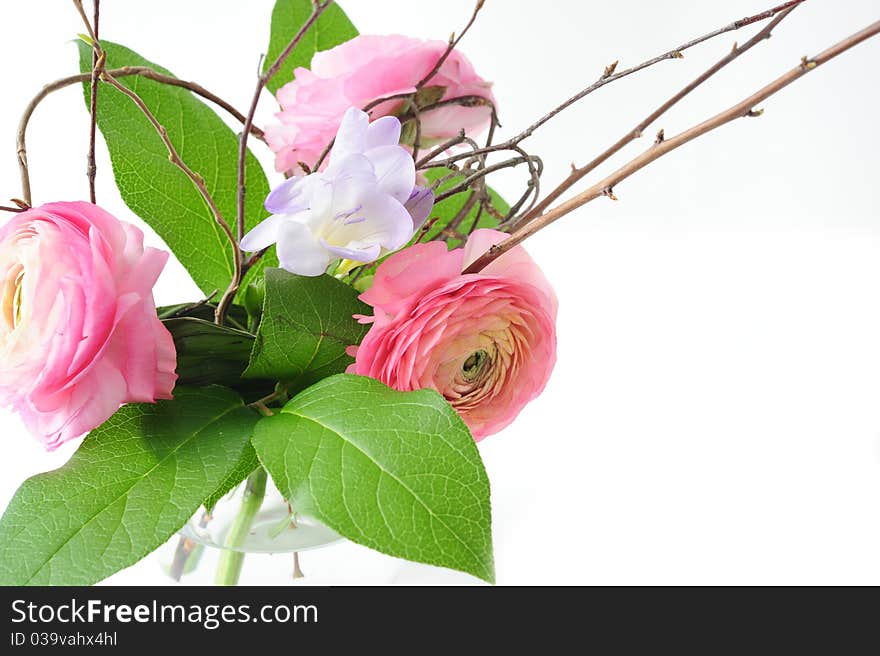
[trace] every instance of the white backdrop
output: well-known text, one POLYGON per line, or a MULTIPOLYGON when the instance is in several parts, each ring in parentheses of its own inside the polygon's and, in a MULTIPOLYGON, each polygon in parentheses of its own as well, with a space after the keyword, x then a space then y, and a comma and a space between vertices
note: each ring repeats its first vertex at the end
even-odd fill
MULTIPOLYGON (((765 103, 762 118, 740 120, 674 152, 614 189, 620 200, 599 199, 526 242, 560 294, 559 363, 544 395, 526 409, 512 427, 480 444, 491 483, 499 584, 880 584, 880 184, 877 69, 880 39, 873 39, 807 76, 765 103)), ((461 47, 484 76, 494 81, 506 136, 514 133, 593 79, 614 59, 625 67, 771 4, 771 0, 690 1, 491 0, 461 47)), ((252 90, 259 55, 266 46, 272 0, 103 1, 101 32, 189 79, 193 78, 244 109, 252 90)), ((570 162, 585 163, 753 30, 724 36, 597 93, 534 135, 529 150, 545 157, 545 186, 564 177, 570 162)), ((810 0, 779 26, 778 34, 734 63, 657 123, 669 136, 734 103, 792 66, 880 17, 877 0, 810 0)), ((43 83, 77 71, 73 36, 83 30, 71 4, 63 0, 3 3, 3 101, 0 112, 0 198, 20 195, 13 138, 21 109, 43 83)), ((30 132, 29 151, 35 202, 87 198, 84 172, 88 121, 78 88, 56 93, 37 110, 30 132)), ((349 543, 303 555, 306 583, 471 583, 471 577, 391 559, 349 543)), ((444 39, 465 24, 471 0, 417 3, 400 0, 343 0, 342 4, 362 33, 393 33, 444 39)), ((0 414, 4 454, 0 461, 0 509, 25 477, 63 464, 76 445, 46 455, 11 413, 0 414)), ((135 220, 118 196, 102 142, 99 146, 98 201, 121 219, 135 220)), ((199 298, 179 264, 171 263, 157 286, 158 303, 199 298)), ((110 583, 165 584, 153 556, 110 579, 110 583)), ((245 566, 248 580, 282 583, 262 556, 245 566)), ((605 172, 649 145, 649 135, 604 167, 605 172)), ((494 182, 509 197, 520 189, 515 175, 494 182)), ((274 107, 267 96, 258 122, 265 125, 274 107)))

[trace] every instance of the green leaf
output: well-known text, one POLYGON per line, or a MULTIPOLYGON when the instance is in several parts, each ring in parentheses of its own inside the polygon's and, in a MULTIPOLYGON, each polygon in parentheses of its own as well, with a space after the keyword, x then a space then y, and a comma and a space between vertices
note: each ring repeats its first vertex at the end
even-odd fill
MULTIPOLYGON (((358 32, 341 8, 334 2, 322 14, 294 49, 281 68, 267 85, 273 95, 280 87, 294 79, 294 69, 298 67, 309 67, 313 56, 316 52, 330 49, 357 36, 358 32)), ((277 0, 272 13, 270 41, 264 63, 264 71, 270 66, 292 40, 311 15, 313 8, 313 0, 277 0)))
MULTIPOLYGON (((433 209, 430 215, 431 219, 436 219, 433 225, 421 239, 422 242, 429 241, 437 237, 450 223, 467 202, 470 192, 462 192, 438 203, 433 209)), ((464 219, 459 225, 457 232, 467 235, 474 229, 481 228, 497 228, 500 220, 484 209, 475 226, 474 222, 479 209, 475 206, 468 213, 464 219)), ((503 215, 509 211, 510 207, 499 194, 487 186, 492 205, 497 212, 503 215)), ((432 168, 424 171, 425 176, 431 183, 453 172, 445 168, 432 168)), ((461 182, 462 176, 458 175, 438 187, 436 194, 442 192, 461 182)), ((454 237, 448 237, 447 242, 451 248, 457 248, 464 245, 464 241, 454 237)))
POLYGON ((328 376, 344 371, 353 360, 345 351, 348 346, 359 344, 369 327, 359 324, 352 316, 356 314, 370 314, 370 308, 358 300, 356 290, 330 276, 310 277, 298 276, 279 269, 267 269, 265 273, 265 296, 262 318, 245 378, 269 378, 284 381, 293 390, 301 389, 328 376))
MULTIPOLYGON (((160 320, 188 317, 199 318, 213 323, 217 304, 206 302, 190 302, 157 307, 157 313, 160 320)), ((248 315, 246 310, 242 305, 232 304, 228 307, 226 321, 234 326, 246 327, 248 321, 248 315)))
POLYGON ((218 325, 210 321, 192 317, 180 317, 163 320, 163 325, 171 333, 176 348, 178 384, 197 386, 211 384, 219 384, 232 386, 239 382, 242 374, 247 366, 249 358, 255 339, 253 335, 245 331, 218 325))
POLYGON ((323 380, 295 397, 277 415, 259 420, 251 443, 279 489, 290 499, 296 510, 312 515, 348 539, 390 555, 464 571, 492 583, 494 577, 489 482, 473 438, 456 412, 435 391, 396 392, 374 379, 344 374, 323 380))
POLYGON ((245 448, 240 459, 233 469, 223 482, 205 501, 203 505, 206 509, 211 510, 219 501, 247 478, 260 464, 255 451, 249 442, 245 448))
MULTIPOLYGON (((231 246, 203 199, 185 174, 169 161, 167 151, 158 134, 132 100, 106 83, 99 88, 97 122, 107 144, 117 185, 124 201, 133 212, 155 229, 205 294, 226 289, 234 272, 231 246)), ((119 82, 137 93, 164 127, 183 160, 195 172, 203 176, 207 187, 226 221, 233 226, 236 218, 238 137, 213 110, 184 88, 166 85, 138 76, 118 77, 119 82)), ((257 160, 249 153, 246 164, 246 225, 249 229, 267 216, 263 203, 269 191, 267 179, 257 160)), ((107 69, 125 66, 147 66, 166 74, 172 74, 123 46, 101 40, 107 55, 107 69)), ((92 49, 84 43, 78 42, 81 71, 91 71, 92 49)), ((274 261, 274 252, 267 254, 255 269, 260 269, 274 261)), ((84 91, 87 104, 91 85, 86 81, 84 91)))
POLYGON ((68 463, 59 469, 30 478, 20 487, 0 521, 0 585, 90 585, 138 561, 170 538, 233 471, 247 445, 258 415, 244 406, 242 400, 232 391, 219 387, 197 389, 177 388, 174 401, 124 406, 103 425, 90 433, 68 463))

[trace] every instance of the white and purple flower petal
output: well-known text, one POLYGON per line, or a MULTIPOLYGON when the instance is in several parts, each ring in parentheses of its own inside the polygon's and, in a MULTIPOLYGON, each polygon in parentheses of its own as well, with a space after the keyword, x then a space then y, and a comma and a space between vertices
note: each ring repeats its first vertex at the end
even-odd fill
POLYGON ((261 250, 276 242, 279 261, 283 268, 299 275, 316 276, 325 272, 331 261, 340 259, 366 263, 405 245, 432 209, 434 197, 432 191, 415 186, 416 171, 411 154, 397 143, 400 137, 400 121, 393 117, 385 117, 370 124, 368 114, 351 107, 343 118, 326 169, 283 182, 266 198, 266 208, 273 214, 249 232, 242 241, 242 249, 249 251, 261 250))
POLYGON ((380 146, 366 152, 365 156, 373 165, 379 190, 384 193, 391 195, 401 203, 407 202, 413 189, 415 178, 415 165, 409 152, 395 144, 390 146, 380 146))
POLYGON ((414 231, 419 229, 425 221, 433 208, 434 202, 434 194, 430 188, 425 188, 418 186, 413 187, 409 198, 404 205, 411 217, 414 231))
POLYGON ((292 273, 305 276, 320 276, 325 272, 332 258, 330 254, 314 237, 310 229, 305 224, 294 221, 285 221, 278 231, 277 254, 281 267, 292 273))

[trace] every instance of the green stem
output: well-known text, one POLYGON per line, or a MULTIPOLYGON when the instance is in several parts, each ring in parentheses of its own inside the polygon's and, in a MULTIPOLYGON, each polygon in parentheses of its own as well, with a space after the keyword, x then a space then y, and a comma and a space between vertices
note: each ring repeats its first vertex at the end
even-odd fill
POLYGON ((263 502, 267 481, 267 473, 261 466, 251 474, 247 480, 240 510, 233 523, 225 541, 225 548, 222 552, 215 578, 216 585, 232 586, 237 585, 243 564, 245 553, 238 550, 243 544, 249 533, 253 522, 263 502))

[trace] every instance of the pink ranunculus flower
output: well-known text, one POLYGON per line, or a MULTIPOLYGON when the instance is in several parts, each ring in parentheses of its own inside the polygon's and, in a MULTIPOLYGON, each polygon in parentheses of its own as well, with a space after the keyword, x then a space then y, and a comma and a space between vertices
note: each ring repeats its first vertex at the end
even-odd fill
POLYGON ((477 441, 506 427, 523 407, 542 392, 556 361, 556 295, 544 275, 522 247, 516 247, 490 264, 481 273, 463 275, 461 271, 506 234, 483 228, 472 233, 463 249, 448 251, 444 242, 419 243, 394 255, 378 266, 372 287, 359 297, 374 308, 374 316, 360 319, 373 324, 360 346, 348 349, 356 359, 347 372, 373 377, 402 392, 430 387, 443 395, 464 419, 477 441))
POLYGON ((151 290, 167 260, 167 252, 143 247, 143 234, 134 226, 121 222, 100 208, 87 202, 54 202, 18 214, 0 228, 0 344, 0 402, 17 410, 30 430, 51 450, 105 422, 122 404, 170 398, 176 378, 176 354, 172 338, 157 317, 151 290))
MULTIPOLYGON (((416 85, 434 68, 447 47, 447 43, 440 41, 425 41, 398 35, 381 36, 361 35, 332 49, 314 54, 310 69, 296 68, 295 80, 278 89, 277 98, 282 110, 276 114, 281 123, 267 126, 266 140, 276 155, 276 170, 301 174, 300 161, 312 168, 337 131, 345 111, 352 106, 361 108, 378 99, 416 91, 416 85)), ((489 126, 491 107, 450 105, 421 113, 421 143, 427 145, 455 136, 463 129, 472 137, 489 126)), ((478 76, 468 59, 455 49, 425 87, 433 88, 442 100, 467 96, 477 96, 495 102, 489 83, 478 76)), ((405 101, 398 99, 381 103, 370 110, 372 119, 401 112, 405 101)))

